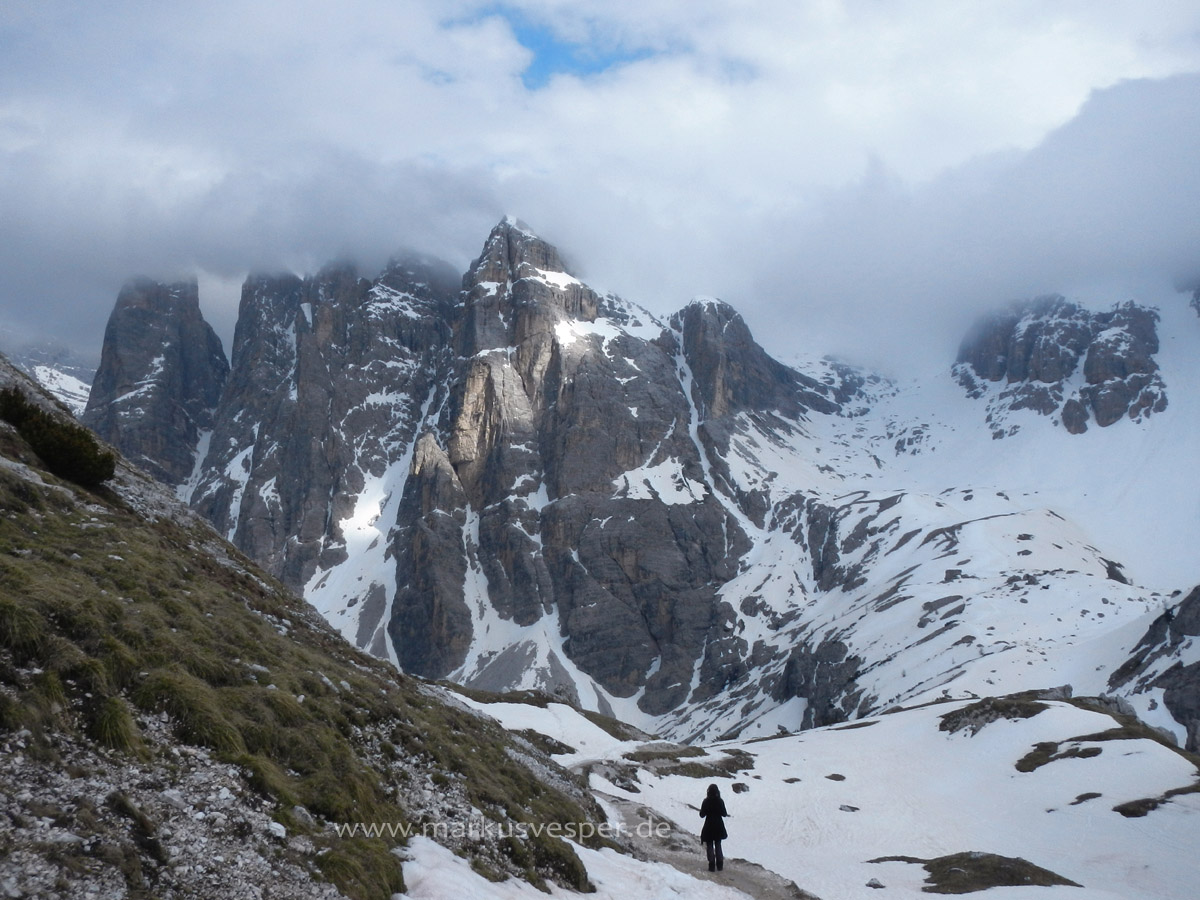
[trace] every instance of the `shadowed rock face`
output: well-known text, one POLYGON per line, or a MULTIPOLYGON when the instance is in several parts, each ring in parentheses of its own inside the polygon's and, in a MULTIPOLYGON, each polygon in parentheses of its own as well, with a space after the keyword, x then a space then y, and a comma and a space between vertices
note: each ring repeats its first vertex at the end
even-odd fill
POLYGON ((671 326, 681 337, 681 350, 693 374, 693 396, 703 419, 718 419, 749 410, 775 410, 793 419, 809 409, 832 414, 838 407, 818 383, 777 362, 755 343, 742 317, 725 303, 713 300, 693 302, 671 318, 671 326))
POLYGON ((196 281, 162 284, 146 279, 134 279, 121 290, 105 331, 101 360, 83 418, 84 423, 161 481, 177 486, 193 473, 195 448, 200 434, 213 426, 213 415, 230 369, 217 336, 201 316, 196 281))
POLYGON ((1046 416, 1057 414, 1068 431, 1075 434, 1086 431, 1090 420, 1105 428, 1125 417, 1136 420, 1166 408, 1167 398, 1154 356, 1158 352, 1157 313, 1128 301, 1108 312, 1090 312, 1056 295, 987 317, 978 324, 961 345, 954 373, 973 398, 989 393, 985 383, 1004 382, 1004 387, 989 401, 989 420, 997 437, 1004 436, 1003 420, 1008 410, 1031 409, 1046 416), (1067 382, 1078 373, 1082 375, 1082 385, 1067 382))
POLYGON ((801 645, 795 648, 788 660, 778 687, 778 699, 800 697, 807 700, 802 728, 818 727, 843 722, 854 712, 863 692, 856 690, 856 679, 864 663, 862 659, 850 654, 846 645, 838 639, 823 640, 815 646, 801 645))

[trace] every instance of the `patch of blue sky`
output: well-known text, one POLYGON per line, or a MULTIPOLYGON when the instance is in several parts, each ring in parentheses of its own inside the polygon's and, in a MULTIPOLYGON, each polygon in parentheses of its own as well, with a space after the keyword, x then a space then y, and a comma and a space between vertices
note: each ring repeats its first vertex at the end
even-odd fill
POLYGON ((526 89, 535 90, 546 85, 553 76, 561 74, 574 75, 580 77, 599 74, 615 67, 652 56, 649 50, 631 51, 607 49, 564 41, 556 37, 552 30, 542 26, 527 24, 514 24, 514 33, 520 43, 533 53, 533 59, 521 76, 526 89))
POLYGON ((492 14, 500 16, 508 22, 518 42, 533 54, 532 61, 522 73, 522 82, 528 90, 536 90, 543 87, 556 75, 564 74, 585 77, 599 74, 614 68, 651 57, 655 52, 647 48, 632 48, 595 42, 581 42, 562 39, 551 27, 530 20, 523 12, 501 5, 491 10, 492 14))

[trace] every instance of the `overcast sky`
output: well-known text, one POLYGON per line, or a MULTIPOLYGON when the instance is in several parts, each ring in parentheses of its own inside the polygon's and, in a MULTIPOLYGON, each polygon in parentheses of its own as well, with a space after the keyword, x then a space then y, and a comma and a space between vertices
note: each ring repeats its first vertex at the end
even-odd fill
POLYGON ((551 0, 493 3, 447 0, 346 0, 342 2, 8 0, 0 6, 0 325, 96 351, 116 293, 128 276, 201 277, 201 306, 229 345, 240 282, 249 270, 312 271, 334 256, 354 255, 369 276, 401 245, 435 253, 463 269, 503 214, 517 215, 561 249, 583 279, 667 314, 698 294, 721 296, 743 312, 762 343, 779 356, 826 351, 871 364, 894 365, 921 348, 950 346, 979 309, 1052 290, 1124 299, 1194 279, 1200 268, 1200 5, 1192 0, 551 0))

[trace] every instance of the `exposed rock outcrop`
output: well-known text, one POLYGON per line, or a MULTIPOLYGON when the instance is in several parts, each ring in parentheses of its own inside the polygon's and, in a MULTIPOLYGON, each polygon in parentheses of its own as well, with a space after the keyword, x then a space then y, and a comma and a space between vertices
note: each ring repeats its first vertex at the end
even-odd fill
POLYGON ((778 699, 785 700, 794 697, 806 699, 806 705, 802 726, 806 728, 818 727, 846 721, 860 703, 862 691, 857 688, 856 679, 865 661, 849 652, 849 648, 839 639, 826 639, 815 645, 802 645, 796 648, 788 660, 778 690, 778 699))
POLYGON ((1074 434, 1085 432, 1091 419, 1104 428, 1126 417, 1137 420, 1166 408, 1167 398, 1154 356, 1159 348, 1156 326, 1160 318, 1156 312, 1128 301, 1107 312, 1091 312, 1058 296, 1049 296, 982 319, 962 343, 954 370, 956 378, 972 397, 989 396, 988 419, 995 437, 1002 437, 1014 427, 1007 424, 1009 412, 1027 408, 1046 416, 1057 414, 1067 430, 1074 434), (998 390, 989 386, 1002 383, 998 390))
MULTIPOLYGON (((445 401, 443 378, 450 352, 448 313, 454 297, 454 275, 437 260, 397 259, 374 282, 361 278, 349 264, 329 266, 313 277, 252 276, 244 286, 234 341, 230 381, 215 415, 216 425, 190 502, 237 545, 295 588, 303 588, 316 572, 346 559, 354 536, 345 534, 361 495, 398 461, 398 453, 414 441, 428 405, 445 401)), ((363 583, 361 600, 373 594, 372 582, 363 583)))
MULTIPOLYGON (((532 627, 545 617, 571 663, 615 697, 640 693, 642 709, 656 714, 679 704, 689 692, 692 670, 713 632, 717 588, 736 571, 737 524, 706 488, 701 454, 689 432, 693 411, 678 378, 673 353, 648 337, 664 333, 645 313, 614 298, 601 298, 566 272, 555 250, 511 220, 497 227, 463 280, 464 305, 455 326, 460 363, 452 377, 451 399, 434 435, 422 439, 424 458, 433 458, 432 444, 445 447, 439 477, 449 482, 448 462, 462 494, 436 492, 441 499, 416 530, 402 525, 396 537, 401 593, 394 629, 397 647, 410 646, 418 634, 445 650, 409 662, 425 674, 443 675, 455 667, 469 683, 492 684, 496 671, 490 659, 469 659, 463 642, 468 608, 484 606, 518 627, 532 627), (463 572, 456 597, 449 577, 440 585, 425 584, 431 558, 442 573, 463 572), (636 320, 647 337, 630 333, 636 320)), ((405 488, 405 504, 415 492, 428 498, 424 467, 405 488)))
POLYGON ((717 300, 695 300, 671 318, 671 328, 681 336, 681 350, 692 374, 692 393, 701 416, 704 420, 717 419, 746 411, 774 411, 793 419, 810 409, 833 414, 839 406, 829 398, 827 387, 774 360, 754 340, 742 317, 729 305, 717 300))

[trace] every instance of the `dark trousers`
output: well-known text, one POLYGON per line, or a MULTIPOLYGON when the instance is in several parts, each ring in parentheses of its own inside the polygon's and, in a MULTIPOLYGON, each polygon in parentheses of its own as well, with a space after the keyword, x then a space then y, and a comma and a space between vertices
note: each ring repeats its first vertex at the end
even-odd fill
POLYGON ((723 869, 723 857, 721 843, 720 839, 713 841, 705 841, 704 843, 710 870, 715 866, 716 869, 723 869))

